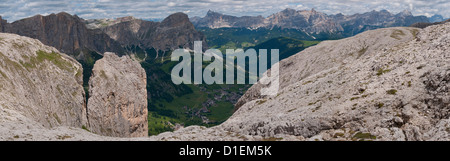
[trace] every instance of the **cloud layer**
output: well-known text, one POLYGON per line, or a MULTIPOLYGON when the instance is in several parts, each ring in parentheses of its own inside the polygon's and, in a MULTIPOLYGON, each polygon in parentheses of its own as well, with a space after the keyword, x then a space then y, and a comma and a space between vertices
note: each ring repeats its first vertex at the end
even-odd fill
POLYGON ((211 10, 223 13, 237 16, 250 15, 256 15, 269 16, 269 15, 287 8, 291 8, 299 10, 315 8, 318 11, 333 14, 341 13, 346 14, 362 13, 374 10, 380 10, 385 9, 396 14, 406 9, 411 11, 415 15, 420 15, 431 16, 435 14, 440 14, 448 18, 450 17, 450 0, 436 0, 432 1, 424 0, 327 0, 228 0, 0 0, 0 15, 9 21, 13 21, 39 14, 46 15, 51 13, 66 12, 77 15, 85 19, 106 18, 113 18, 127 16, 133 16, 145 19, 157 19, 164 18, 173 13, 178 12, 182 12, 186 13, 190 16, 204 16, 208 10, 211 10))

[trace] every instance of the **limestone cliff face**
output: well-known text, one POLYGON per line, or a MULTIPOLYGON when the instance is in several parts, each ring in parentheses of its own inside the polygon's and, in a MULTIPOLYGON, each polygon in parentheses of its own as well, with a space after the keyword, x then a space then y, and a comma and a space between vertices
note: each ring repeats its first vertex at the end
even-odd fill
POLYGON ((47 16, 37 15, 32 17, 19 20, 11 23, 7 23, 0 18, 0 32, 12 33, 40 40, 43 44, 51 46, 78 59, 84 59, 77 54, 81 54, 85 50, 94 51, 99 53, 110 52, 115 52, 118 54, 124 54, 123 48, 106 34, 99 30, 88 29, 81 18, 75 15, 73 16, 67 13, 62 12, 57 14, 51 14, 47 16))
POLYGON ((132 19, 100 28, 105 33, 125 47, 138 46, 141 48, 153 48, 159 51, 167 51, 182 48, 188 48, 193 50, 194 41, 203 41, 203 50, 207 49, 206 37, 200 32, 196 30, 194 26, 189 20, 188 16, 183 13, 176 13, 167 17, 161 22, 155 22, 136 19, 132 19))
POLYGON ((255 28, 262 27, 268 25, 265 23, 267 23, 264 17, 260 16, 249 16, 237 17, 223 14, 209 10, 206 15, 206 16, 202 18, 198 17, 194 17, 190 19, 196 27, 201 27, 218 28, 227 27, 246 28, 255 28))
POLYGON ((12 34, 0 33, 0 109, 18 111, 20 115, 24 116, 39 123, 48 128, 58 126, 64 126, 81 127, 87 123, 85 106, 84 91, 82 85, 82 67, 76 60, 64 54, 58 52, 55 48, 46 46, 37 40, 12 34))
POLYGON ((148 135, 147 108, 146 75, 144 70, 139 63, 126 56, 119 57, 113 53, 105 53, 103 58, 97 61, 94 66, 92 75, 89 81, 89 89, 88 108, 87 113, 89 121, 89 129, 95 133, 108 136, 125 137, 142 137, 148 135))
POLYGON ((285 28, 298 29, 303 30, 309 33, 332 32, 344 31, 343 30, 342 26, 329 16, 324 13, 318 12, 313 9, 310 11, 307 10, 297 11, 293 9, 286 9, 282 11, 272 15, 267 18, 269 22, 268 27, 280 27, 285 28))

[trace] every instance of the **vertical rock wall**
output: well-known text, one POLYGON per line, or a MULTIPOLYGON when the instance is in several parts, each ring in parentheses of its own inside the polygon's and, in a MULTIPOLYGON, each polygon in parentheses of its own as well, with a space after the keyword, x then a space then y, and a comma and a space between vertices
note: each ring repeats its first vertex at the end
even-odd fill
POLYGON ((148 135, 148 121, 146 82, 146 73, 139 63, 126 56, 119 57, 113 53, 105 53, 103 58, 97 61, 94 66, 92 75, 89 82, 89 89, 88 108, 87 112, 89 125, 88 129, 95 133, 108 136, 123 137, 142 137, 148 135))

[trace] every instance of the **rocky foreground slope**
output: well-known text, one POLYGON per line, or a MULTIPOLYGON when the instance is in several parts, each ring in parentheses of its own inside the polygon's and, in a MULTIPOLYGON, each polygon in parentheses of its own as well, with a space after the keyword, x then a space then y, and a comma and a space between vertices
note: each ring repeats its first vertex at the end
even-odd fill
MULTIPOLYGON (((22 115, 39 123, 43 126, 48 128, 62 125, 69 126, 80 127, 87 124, 84 96, 84 91, 82 85, 82 68, 80 64, 72 58, 64 54, 61 54, 54 48, 43 45, 40 41, 25 37, 9 34, 0 33, 0 107, 3 112, 14 111, 19 111, 22 115)), ((14 117, 5 117, 6 120, 14 120, 14 117)))
MULTIPOLYGON (((149 49, 153 48, 157 51, 170 51, 180 48, 188 48, 193 50, 194 45, 194 41, 203 41, 202 48, 207 49, 206 37, 202 33, 197 31, 194 26, 189 20, 188 15, 181 13, 175 13, 170 15, 161 22, 145 21, 147 20, 136 19, 132 17, 119 18, 113 23, 102 26, 95 26, 95 20, 86 20, 87 26, 93 28, 97 27, 112 38, 118 42, 124 47, 134 49, 136 48, 149 49)), ((165 55, 156 55, 162 57, 165 55)))
MULTIPOLYGON (((450 98, 449 94, 450 72, 450 23, 428 27, 424 29, 414 28, 388 28, 365 32, 354 37, 335 41, 326 41, 305 50, 280 62, 280 90, 278 95, 269 97, 261 96, 258 92, 262 85, 254 85, 241 99, 237 110, 231 118, 221 125, 210 128, 195 126, 184 128, 174 132, 163 133, 157 136, 137 138, 132 140, 411 140, 450 140, 450 98)), ((24 128, 19 130, 9 126, 1 125, 2 139, 59 139, 64 138, 70 140, 130 140, 117 138, 101 137, 82 130, 61 127, 57 129, 45 130, 33 126, 26 128, 21 123, 17 128, 24 128)), ((6 120, 8 113, 13 117, 9 120, 20 120, 29 118, 15 117, 15 113, 2 111, 0 120, 6 120)))
POLYGON ((219 126, 204 130, 199 127, 190 127, 174 133, 161 134, 158 139, 166 140, 211 140, 228 138, 233 139, 310 140, 450 140, 450 98, 449 94, 450 76, 450 22, 446 24, 431 26, 422 30, 417 28, 388 28, 365 32, 354 37, 335 41, 326 41, 305 50, 280 62, 280 91, 277 96, 265 97, 258 95, 262 85, 254 85, 241 99, 237 110, 231 118, 219 126), (220 137, 216 136, 217 131, 223 131, 220 137))
POLYGON ((446 19, 448 20, 435 22, 430 23, 422 22, 412 24, 410 27, 422 28, 422 29, 427 27, 429 26, 443 24, 450 22, 450 19, 446 19))

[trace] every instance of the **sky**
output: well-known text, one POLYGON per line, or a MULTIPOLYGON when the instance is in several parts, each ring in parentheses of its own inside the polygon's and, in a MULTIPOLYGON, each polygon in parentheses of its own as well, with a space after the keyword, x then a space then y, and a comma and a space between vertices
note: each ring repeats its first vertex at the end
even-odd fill
POLYGON ((439 14, 450 19, 450 0, 0 0, 0 15, 9 22, 32 16, 39 14, 46 15, 53 13, 58 13, 63 11, 71 14, 75 14, 84 19, 113 18, 128 16, 145 19, 162 19, 175 12, 184 12, 191 17, 196 16, 204 17, 209 9, 210 10, 230 15, 239 16, 254 16, 261 15, 265 17, 282 10, 288 8, 299 10, 309 10, 313 8, 318 11, 328 14, 333 14, 342 13, 347 15, 385 9, 393 13, 397 13, 405 10, 409 10, 415 15, 424 15, 429 17, 435 14, 439 14))

